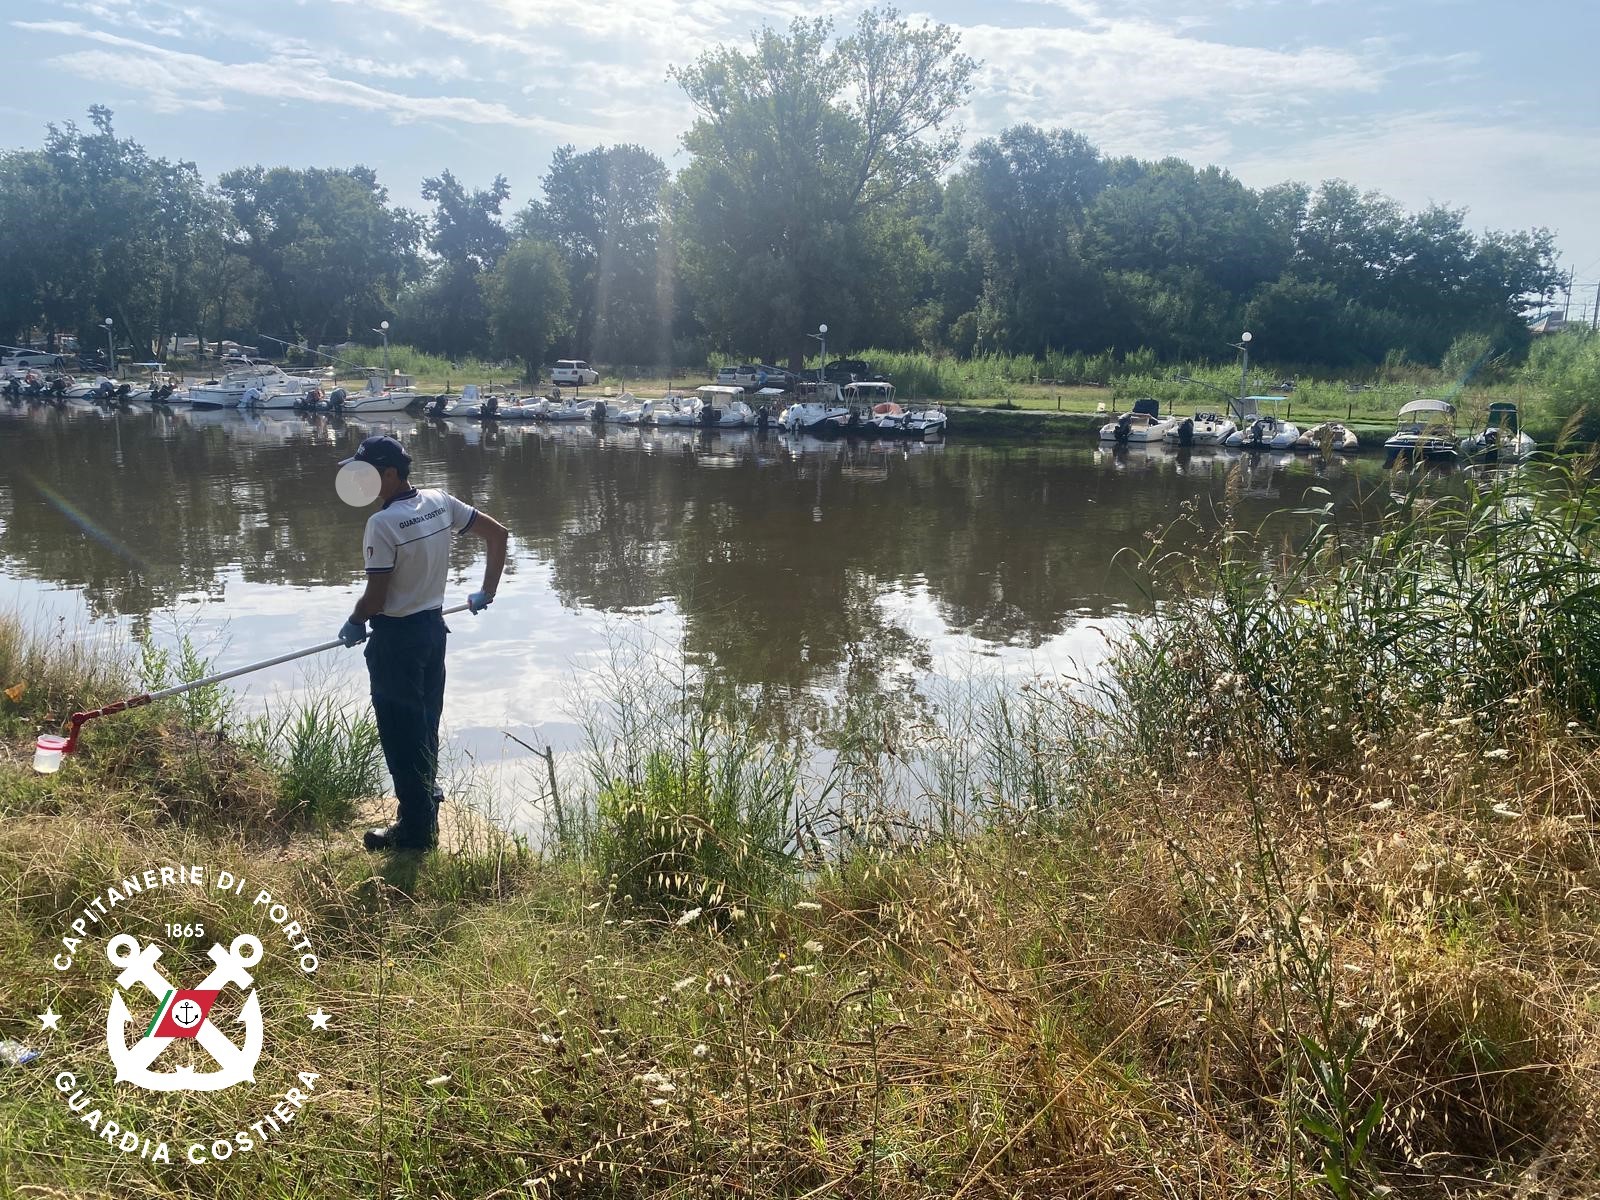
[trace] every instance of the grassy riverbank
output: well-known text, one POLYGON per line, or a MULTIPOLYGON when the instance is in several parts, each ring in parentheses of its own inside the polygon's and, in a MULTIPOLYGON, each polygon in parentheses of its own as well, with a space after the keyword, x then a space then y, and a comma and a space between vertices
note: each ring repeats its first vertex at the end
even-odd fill
MULTIPOLYGON (((1170 604, 1091 685, 973 686, 921 719, 850 713, 819 734, 832 752, 828 777, 807 790, 794 752, 750 734, 733 699, 623 671, 597 685, 583 770, 565 779, 550 845, 538 848, 457 814, 443 851, 421 862, 369 860, 345 831, 356 783, 311 805, 287 787, 283 742, 210 733, 216 711, 160 707, 108 720, 59 776, 29 773, 24 749, 34 728, 128 683, 118 658, 4 631, 0 669, 29 687, 3 710, 9 760, 0 769, 0 946, 11 969, 0 985, 1 1035, 29 1042, 45 1057, 7 1075, 0 1107, 0 1189, 6 1194, 242 1196, 813 1196, 1592 1195, 1600 1172, 1600 626, 1593 502, 1577 476, 1538 496, 1489 493, 1397 503, 1376 538, 1355 540, 1315 513, 1293 549, 1226 527, 1203 552, 1177 561, 1154 552, 1141 569, 1170 604), (315 977, 272 975, 273 1062, 316 1063, 316 1095, 272 1150, 204 1168, 158 1167, 94 1143, 49 1082, 61 1062, 104 1063, 106 985, 64 979, 48 966, 62 923, 110 877, 167 861, 230 864, 308 918, 323 962, 315 977), (41 1033, 32 1015, 49 1002, 71 1032, 41 1033), (319 1005, 333 1016, 329 1034, 310 1032, 300 1013, 319 1005)), ((135 1128, 185 1121, 230 1129, 261 1114, 242 1088, 170 1103, 122 1088, 116 1104, 135 1128)), ((216 916, 200 901, 175 916, 216 916)))

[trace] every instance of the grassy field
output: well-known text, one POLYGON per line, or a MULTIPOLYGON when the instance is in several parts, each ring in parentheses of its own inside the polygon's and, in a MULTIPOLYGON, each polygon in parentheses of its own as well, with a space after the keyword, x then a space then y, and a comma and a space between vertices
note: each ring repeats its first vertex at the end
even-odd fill
MULTIPOLYGON (((1534 495, 1519 478, 1455 499, 1398 500, 1378 534, 1350 535, 1311 513, 1309 545, 1295 553, 1225 525, 1204 550, 1177 560, 1154 547, 1142 570, 1167 604, 1090 684, 971 685, 922 718, 847 713, 819 736, 831 750, 829 774, 807 787, 796 748, 762 744, 729 697, 628 668, 596 684, 582 769, 562 779, 550 842, 535 846, 455 808, 439 854, 382 861, 360 853, 348 826, 363 791, 361 738, 335 720, 233 730, 225 694, 110 717, 57 776, 27 770, 31 735, 77 705, 201 666, 0 624, 0 711, 2 1031, 42 1052, 0 1090, 0 1194, 159 1197, 483 1196, 635 1197, 1591 1196, 1600 1173, 1600 575, 1586 474, 1534 495), (51 969, 63 925, 109 878, 170 861, 242 871, 306 919, 322 962, 313 979, 287 967, 262 974, 272 1035, 259 1089, 166 1097, 112 1084, 104 1046, 109 977, 51 969), (66 1063, 111 1097, 124 1128, 176 1131, 241 1128, 308 1065, 319 1077, 298 1119, 268 1146, 210 1166, 158 1165, 95 1141, 52 1083, 66 1063), (293 763, 347 753, 335 791, 309 792, 293 763), (64 1016, 58 1033, 38 1026, 45 1005, 64 1016), (305 1022, 313 1007, 332 1015, 325 1033, 305 1022)), ((207 895, 176 903, 164 919, 223 923, 227 905, 207 895)))

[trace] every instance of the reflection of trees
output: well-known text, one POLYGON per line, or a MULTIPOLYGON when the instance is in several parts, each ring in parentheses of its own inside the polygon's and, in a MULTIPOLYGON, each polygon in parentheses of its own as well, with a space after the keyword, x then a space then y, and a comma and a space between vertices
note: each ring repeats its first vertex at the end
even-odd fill
MULTIPOLYGON (((421 484, 446 487, 508 523, 519 555, 545 561, 562 602, 607 609, 640 608, 672 597, 683 611, 685 651, 723 683, 751 689, 789 722, 814 721, 818 683, 896 703, 929 660, 927 645, 886 616, 879 601, 892 584, 928 594, 946 624, 988 640, 1038 646, 1076 616, 1143 610, 1149 601, 1114 555, 1176 521, 1186 501, 1206 515, 1221 501, 1229 459, 998 447, 806 443, 799 452, 775 438, 463 425, 398 417, 381 424, 410 440, 421 484)), ((139 612, 170 603, 181 593, 216 592, 231 568, 253 581, 309 586, 346 584, 359 576, 362 514, 339 503, 332 488, 334 463, 379 423, 274 416, 260 419, 137 416, 108 420, 50 412, 6 424, 0 447, 0 485, 10 504, 0 547, 20 572, 84 590, 97 611, 139 612)), ((1318 484, 1347 507, 1361 472, 1259 463, 1238 501, 1238 523, 1253 528, 1318 484)), ((1290 537, 1298 519, 1278 515, 1269 528, 1290 537)), ((475 548, 464 546, 456 563, 463 568, 475 548)))

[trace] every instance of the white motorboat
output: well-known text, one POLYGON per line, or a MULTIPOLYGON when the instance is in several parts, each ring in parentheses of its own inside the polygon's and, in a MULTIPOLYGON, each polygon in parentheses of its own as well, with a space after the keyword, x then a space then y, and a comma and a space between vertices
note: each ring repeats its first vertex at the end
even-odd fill
POLYGON ((1328 421, 1317 425, 1300 434, 1291 448, 1298 452, 1330 451, 1344 453, 1354 453, 1360 449, 1359 439, 1355 432, 1340 422, 1328 421))
POLYGON ((542 419, 554 422, 579 422, 589 419, 592 402, 580 402, 572 397, 563 402, 545 400, 542 411, 542 419))
POLYGON ((697 424, 702 427, 733 428, 749 426, 754 423, 754 414, 750 407, 743 399, 743 389, 738 387, 715 385, 708 385, 695 389, 699 403, 697 415, 697 424))
POLYGON ((1403 405, 1397 415, 1397 432, 1385 441, 1386 466, 1392 465, 1403 456, 1411 461, 1452 461, 1458 457, 1459 447, 1454 425, 1455 406, 1448 401, 1423 397, 1403 405))
MULTIPOLYGON (((624 409, 615 419, 618 424, 635 426, 652 424, 655 400, 651 399, 644 399, 636 407, 624 409)), ((624 393, 624 397, 628 397, 628 393, 624 393)))
POLYGON ((293 407, 293 399, 301 397, 319 382, 314 378, 289 375, 272 363, 251 363, 226 373, 219 379, 189 387, 186 398, 199 411, 239 407, 252 389, 260 393, 263 407, 269 399, 284 394, 288 395, 293 407))
POLYGON ((1249 414, 1240 417, 1237 428, 1223 440, 1224 446, 1255 451, 1269 450, 1286 451, 1292 449, 1301 432, 1297 426, 1277 415, 1277 407, 1282 401, 1282 396, 1247 396, 1238 401, 1238 411, 1249 414), (1262 410, 1267 403, 1273 406, 1272 414, 1264 414, 1262 410))
POLYGON ((653 413, 654 424, 659 427, 685 427, 697 424, 698 400, 692 398, 675 395, 669 395, 663 399, 653 413))
POLYGON ((425 398, 417 390, 409 376, 394 374, 386 384, 376 375, 369 377, 365 391, 350 394, 345 401, 343 411, 348 415, 379 412, 402 412, 425 398))
POLYGON ((1533 438, 1521 430, 1518 405, 1510 401, 1498 401, 1490 403, 1484 429, 1463 439, 1459 445, 1460 453, 1467 458, 1487 463, 1517 462, 1528 458, 1535 452, 1536 444, 1533 438))
POLYGON ((945 433, 947 425, 947 414, 937 406, 923 409, 914 409, 906 415, 904 426, 907 435, 928 438, 940 437, 945 433))
POLYGON ((1221 446, 1238 427, 1231 418, 1212 411, 1197 411, 1193 416, 1180 419, 1163 436, 1167 443, 1182 446, 1213 447, 1221 446))
POLYGON ((880 434, 895 435, 905 432, 906 410, 895 400, 895 387, 886 381, 862 381, 850 384, 844 390, 845 400, 863 428, 880 434))
POLYGON ((818 434, 841 431, 849 425, 851 409, 843 404, 826 401, 807 401, 790 404, 785 411, 780 423, 789 432, 818 434))
POLYGON ((1141 444, 1163 441, 1168 430, 1177 424, 1177 419, 1171 416, 1163 418, 1160 414, 1159 401, 1147 397, 1135 401, 1131 411, 1102 426, 1099 433, 1099 440, 1124 444, 1141 444))
POLYGON ((1256 414, 1245 419, 1237 429, 1226 438, 1223 444, 1228 447, 1254 451, 1271 450, 1291 450, 1301 434, 1298 427, 1274 414, 1256 414))

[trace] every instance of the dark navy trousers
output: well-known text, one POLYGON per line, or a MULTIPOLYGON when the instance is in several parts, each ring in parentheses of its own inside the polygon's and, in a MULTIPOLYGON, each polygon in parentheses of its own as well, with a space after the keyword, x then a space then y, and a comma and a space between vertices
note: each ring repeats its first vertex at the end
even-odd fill
POLYGON ((371 696, 382 747, 398 802, 397 843, 429 845, 435 838, 437 807, 443 796, 436 784, 438 760, 438 731, 444 696, 447 629, 440 610, 434 609, 404 617, 374 616, 365 651, 370 680, 371 696))

